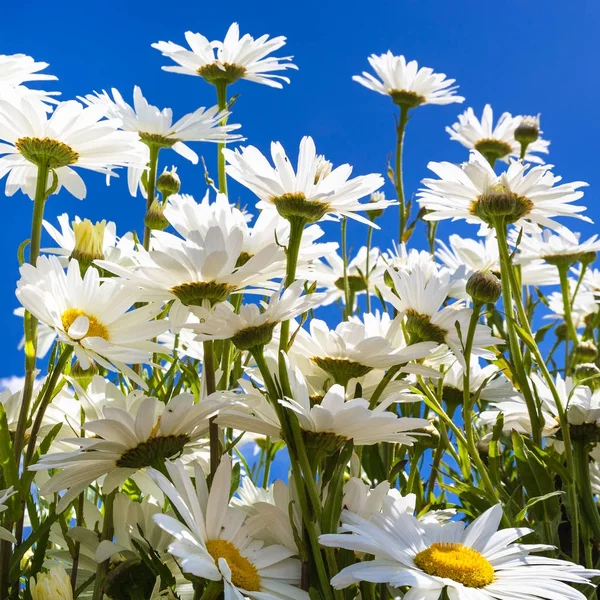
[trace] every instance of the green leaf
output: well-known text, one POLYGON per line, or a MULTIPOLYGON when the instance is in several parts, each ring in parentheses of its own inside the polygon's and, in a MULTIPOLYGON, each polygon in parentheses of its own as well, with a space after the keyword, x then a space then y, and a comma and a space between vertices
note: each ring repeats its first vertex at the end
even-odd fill
POLYGON ((525 517, 528 511, 528 509, 540 502, 542 502, 550 498, 562 495, 565 493, 559 490, 559 491, 550 492, 541 496, 536 497, 528 500, 525 507, 516 515, 515 520, 518 523, 522 521, 525 517))

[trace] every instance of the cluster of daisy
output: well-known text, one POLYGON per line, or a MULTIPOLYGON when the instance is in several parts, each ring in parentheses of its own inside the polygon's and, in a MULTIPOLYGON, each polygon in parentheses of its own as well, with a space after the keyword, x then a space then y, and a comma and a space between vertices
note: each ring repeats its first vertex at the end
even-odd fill
POLYGON ((0 393, 0 596, 36 600, 113 599, 337 600, 386 598, 472 600, 584 600, 598 577, 600 466, 600 271, 592 267, 600 246, 597 236, 584 240, 556 218, 581 216, 584 182, 564 183, 542 159, 550 150, 537 117, 503 113, 494 125, 492 106, 486 104, 480 121, 470 107, 446 131, 470 151, 465 163, 434 162, 416 195, 417 216, 404 193, 402 157, 407 121, 420 105, 461 103, 454 80, 390 52, 368 58, 374 72, 355 76, 354 81, 391 99, 398 111, 393 200, 386 198, 381 174, 354 175, 350 164, 333 165, 305 135, 293 157, 276 141, 267 152, 246 143, 231 115, 230 87, 242 79, 282 89, 293 57, 274 57, 286 38, 242 35, 234 23, 221 42, 187 31, 187 47, 163 40, 152 45, 171 61, 163 70, 199 77, 215 89, 216 102, 174 119, 172 109, 153 106, 135 85, 131 104, 116 88, 60 102, 56 94, 23 84, 56 78, 39 72, 49 66, 24 55, 0 56, 0 178, 6 177, 6 196, 21 192, 33 201, 30 239, 21 247, 16 314, 24 320, 25 378, 0 393), (118 231, 116 223, 61 215, 57 224, 44 220, 45 202, 65 190, 81 200, 87 195, 81 169, 113 177, 125 167, 130 196, 141 199, 140 233, 118 231), (206 141, 217 145, 216 178, 205 171, 206 192, 201 199, 186 193, 169 149, 197 166, 200 155, 189 146, 206 141), (450 219, 477 224, 476 237, 437 239, 438 222, 450 219), (372 244, 382 214, 399 213, 398 239, 372 244), (365 227, 365 246, 348 252, 347 219, 365 227), (245 211, 228 196, 228 181, 235 181, 252 210, 245 211), (410 246, 421 226, 427 230, 428 251, 410 246), (331 223, 340 225, 339 242, 326 239, 331 223))

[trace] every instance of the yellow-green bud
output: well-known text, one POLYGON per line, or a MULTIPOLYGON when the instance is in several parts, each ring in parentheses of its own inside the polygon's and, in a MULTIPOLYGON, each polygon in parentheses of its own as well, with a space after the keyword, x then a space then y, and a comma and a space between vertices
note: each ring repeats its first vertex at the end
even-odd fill
POLYGON ((473 299, 475 303, 482 304, 494 304, 499 300, 501 293, 501 282, 493 273, 486 271, 475 271, 469 278, 466 285, 466 291, 473 299))
POLYGON ((164 172, 157 178, 157 188, 163 197, 163 201, 171 195, 176 194, 179 192, 181 185, 180 179, 176 171, 176 167, 173 167, 169 172, 165 167, 164 172))
POLYGON ((576 385, 582 384, 585 385, 594 391, 600 388, 600 368, 593 363, 584 363, 576 366, 573 371, 573 378, 576 385))
POLYGON ((106 224, 105 220, 93 224, 89 219, 85 219, 79 222, 74 221, 72 225, 75 237, 75 246, 70 257, 78 260, 78 261, 83 272, 97 259, 104 259, 103 247, 104 245, 104 236, 106 224))
POLYGON ((30 589, 32 600, 73 600, 73 594, 70 579, 62 565, 57 565, 51 567, 48 573, 39 573, 36 578, 30 577, 30 589))
POLYGON ((93 362, 89 369, 83 369, 79 361, 78 360, 74 362, 71 368, 71 377, 76 380, 83 389, 87 389, 93 378, 93 377, 99 373, 98 369, 93 362))
POLYGON ((595 361, 598 356, 598 350, 596 346, 593 342, 589 341, 581 341, 575 348, 573 352, 573 356, 575 360, 579 363, 591 363, 595 361))
MULTIPOLYGON (((374 222, 375 220, 383 215, 384 209, 375 209, 371 210, 366 210, 367 215, 370 220, 374 222)), ((380 202, 385 200, 385 194, 382 192, 373 192, 369 199, 369 203, 373 203, 380 202)))
POLYGON ((540 127, 539 114, 537 117, 533 116, 527 116, 523 117, 519 126, 515 129, 514 136, 519 143, 527 145, 534 142, 538 139, 540 131, 540 127))
POLYGON ((169 226, 169 222, 164 215, 164 209, 161 203, 156 199, 154 199, 144 218, 144 223, 149 229, 156 230, 163 230, 169 226))

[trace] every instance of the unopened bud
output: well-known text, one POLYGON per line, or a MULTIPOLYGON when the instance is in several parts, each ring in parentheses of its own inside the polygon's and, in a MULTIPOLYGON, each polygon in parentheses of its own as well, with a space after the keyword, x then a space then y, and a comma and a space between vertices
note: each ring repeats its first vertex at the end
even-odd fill
POLYGON ((500 298, 502 288, 500 280, 492 273, 488 271, 475 271, 469 278, 466 285, 466 291, 473 299, 476 304, 495 304, 500 298))
POLYGON ((104 590, 107 596, 115 600, 129 600, 137 598, 150 598, 156 581, 156 577, 149 567, 138 558, 134 558, 121 563, 109 572, 107 576, 104 590))
MULTIPOLYGON (((366 212, 369 219, 374 222, 375 220, 383 215, 384 209, 378 209, 368 210, 367 208, 366 212)), ((373 192, 369 199, 369 203, 375 203, 385 201, 385 194, 382 192, 373 192)))
POLYGON ((93 224, 88 218, 81 221, 72 223, 75 239, 75 246, 70 257, 77 260, 83 272, 92 264, 94 260, 100 260, 104 259, 103 247, 106 222, 105 220, 93 224))
POLYGON ((171 171, 168 171, 165 166, 163 173, 158 177, 156 187, 163 197, 163 203, 171 195, 176 194, 179 192, 181 185, 180 179, 176 171, 176 167, 172 167, 171 171))
POLYGON ((163 230, 170 225, 164 214, 164 209, 161 203, 156 199, 154 199, 146 214, 144 221, 145 225, 150 229, 155 230, 163 230))
POLYGON ((70 579, 62 565, 57 565, 51 567, 48 573, 38 573, 37 577, 30 578, 30 591, 32 600, 73 600, 72 588, 70 579))
POLYGON ((576 366, 573 371, 573 380, 576 385, 585 385, 593 391, 600 389, 600 368, 593 363, 584 363, 576 366))
POLYGON ((537 116, 524 116, 519 125, 515 130, 514 135, 515 138, 519 143, 527 145, 534 142, 538 139, 540 132, 540 124, 539 115, 537 116))
POLYGON ((593 342, 589 341, 581 341, 575 348, 573 352, 573 358, 579 363, 593 363, 598 356, 598 350, 596 346, 593 342))
POLYGON ((557 325, 555 329, 555 333, 558 339, 562 340, 566 339, 568 335, 568 331, 566 323, 563 322, 558 325, 557 325))
POLYGON ((89 368, 84 370, 78 360, 74 362, 71 368, 71 377, 76 380, 83 389, 87 389, 93 378, 93 377, 99 373, 97 368, 93 362, 89 368))

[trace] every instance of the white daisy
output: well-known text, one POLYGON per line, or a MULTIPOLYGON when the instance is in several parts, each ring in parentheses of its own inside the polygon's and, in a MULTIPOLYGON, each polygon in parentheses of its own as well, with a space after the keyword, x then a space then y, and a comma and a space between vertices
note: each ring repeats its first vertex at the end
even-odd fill
POLYGON ((98 270, 90 267, 82 278, 78 260, 70 260, 66 274, 57 258, 41 256, 37 262, 37 266, 26 264, 20 268, 21 278, 17 284, 17 297, 23 306, 44 324, 55 330, 61 342, 72 346, 82 368, 88 369, 93 361, 110 370, 119 370, 145 385, 126 364, 140 364, 149 360, 152 352, 161 352, 161 347, 150 340, 167 329, 168 323, 161 320, 153 320, 161 309, 160 305, 149 304, 143 307, 129 310, 141 298, 138 290, 124 285, 114 278, 101 282, 98 270))
MULTIPOLYGON (((576 282, 574 279, 569 278, 568 282, 571 300, 571 315, 575 328, 578 329, 586 327, 589 315, 595 315, 600 309, 597 296, 594 292, 588 290, 581 285, 575 296, 576 282)), ((550 314, 544 316, 545 319, 565 319, 564 302, 562 292, 553 292, 546 297, 550 314)))
MULTIPOLYGON (((49 117, 42 103, 25 98, 11 103, 0 98, 0 138, 4 143, 0 145, 0 153, 5 155, 0 160, 0 178, 7 175, 6 194, 10 196, 20 189, 32 198, 35 194, 37 168, 46 168, 57 175, 56 194, 63 186, 79 200, 86 196, 86 187, 81 176, 71 167, 76 167, 113 175, 112 167, 143 163, 139 154, 136 136, 129 132, 116 131, 121 122, 113 119, 103 119, 106 110, 101 106, 85 107, 77 101, 61 102, 49 117)), ((52 182, 52 173, 48 173, 48 189, 52 182)))
POLYGON ((407 62, 404 56, 395 56, 390 51, 381 55, 371 55, 368 60, 379 79, 368 72, 363 72, 361 76, 354 76, 353 80, 372 90, 384 95, 389 95, 395 103, 411 108, 424 104, 437 104, 442 105, 455 102, 462 103, 464 98, 454 94, 458 86, 452 85, 456 80, 446 78, 445 74, 435 73, 431 68, 425 67, 419 68, 417 61, 407 62))
POLYGON ((571 204, 584 195, 578 188, 588 185, 584 182, 564 183, 555 186, 561 179, 552 174, 550 165, 531 167, 519 162, 512 162, 504 173, 497 175, 483 155, 477 152, 472 152, 468 163, 458 166, 447 162, 439 163, 431 162, 428 166, 440 179, 423 179, 424 188, 419 191, 417 200, 421 207, 431 211, 423 218, 427 220, 464 219, 471 223, 493 224, 493 218, 502 217, 505 223, 513 223, 530 231, 535 228, 535 224, 547 227, 569 237, 574 237, 568 229, 552 219, 557 216, 570 216, 589 221, 587 217, 579 215, 586 207, 571 204))
POLYGON ((213 399, 207 398, 196 404, 192 394, 181 394, 172 398, 166 404, 153 397, 147 397, 135 392, 126 398, 127 408, 107 405, 102 408, 102 419, 88 420, 82 428, 93 436, 69 440, 79 448, 73 452, 57 453, 43 456, 31 469, 36 470, 61 469, 60 473, 52 477, 39 491, 44 496, 66 490, 59 504, 59 510, 66 508, 77 495, 95 480, 103 478, 102 488, 105 494, 109 493, 141 469, 154 465, 162 465, 166 459, 175 457, 186 451, 190 451, 208 431, 210 418, 215 415, 221 403, 213 399))
MULTIPOLYGON (((453 124, 452 127, 446 127, 446 131, 452 140, 457 141, 467 148, 477 150, 490 161, 501 160, 508 162, 510 158, 519 158, 521 153, 521 144, 515 137, 515 132, 524 120, 522 116, 513 116, 507 112, 503 112, 494 127, 493 120, 493 113, 491 105, 485 104, 481 120, 477 118, 472 108, 468 108, 464 113, 458 116, 458 122, 453 124)), ((548 154, 549 141, 542 139, 538 139, 528 144, 524 161, 532 163, 543 163, 544 160, 532 153, 541 153, 548 154)))
MULTIPOLYGON (((242 127, 238 124, 220 124, 226 120, 230 113, 226 110, 220 111, 217 106, 207 109, 203 107, 184 116, 174 123, 172 109, 168 108, 161 109, 148 103, 139 86, 135 86, 133 94, 133 107, 125 102, 118 90, 112 89, 112 99, 106 91, 88 95, 80 99, 89 106, 98 105, 104 107, 107 118, 121 121, 121 129, 139 134, 139 151, 145 158, 144 164, 149 161, 151 145, 160 148, 170 148, 194 164, 198 164, 198 155, 183 142, 212 142, 221 143, 237 141, 243 139, 240 135, 230 133, 242 127)), ((144 168, 143 166, 130 168, 128 175, 130 193, 135 196, 144 168)))
MULTIPOLYGON (((393 305, 401 316, 406 316, 406 330, 415 341, 429 341, 447 345, 461 364, 464 364, 463 344, 466 339, 472 312, 472 308, 467 308, 461 300, 447 306, 443 306, 450 288, 450 284, 434 278, 427 280, 421 268, 417 266, 410 273, 387 270, 393 282, 393 291, 388 288, 382 288, 382 293, 387 301, 393 305), (460 334, 456 324, 460 324, 460 334)), ((490 329, 479 323, 475 330, 472 349, 473 354, 491 359, 495 355, 487 348, 504 342, 500 339, 493 336, 490 329)))
POLYGON ((368 521, 347 511, 343 513, 344 526, 350 533, 321 535, 321 545, 345 548, 374 555, 374 560, 359 562, 345 568, 332 579, 332 585, 339 590, 361 581, 390 584, 395 587, 408 586, 410 598, 438 599, 445 590, 451 600, 503 600, 520 597, 554 599, 558 596, 572 600, 584 600, 586 596, 567 584, 589 584, 589 579, 600 573, 566 561, 542 556, 531 556, 531 553, 548 551, 553 547, 540 544, 517 544, 512 542, 532 532, 526 528, 498 529, 502 515, 501 505, 496 505, 477 518, 467 528, 463 522, 439 523, 420 523, 411 515, 400 512, 390 515, 376 516, 368 521))
POLYGON ((207 309, 200 307, 192 308, 192 312, 197 316, 200 322, 189 326, 198 334, 197 339, 201 341, 232 339, 237 348, 244 350, 268 344, 271 340, 275 326, 280 323, 296 317, 318 306, 324 298, 324 294, 310 294, 302 295, 306 284, 305 280, 297 280, 284 290, 281 288, 272 294, 268 303, 262 301, 260 305, 254 304, 244 304, 236 314, 233 306, 226 302, 217 304, 213 309, 207 309))
MULTIPOLYGON (((11 55, 0 55, 0 98, 8 99, 25 96, 45 104, 55 104, 58 102, 52 97, 60 94, 60 92, 49 92, 44 90, 31 89, 22 84, 34 81, 57 80, 56 76, 39 72, 48 67, 48 63, 35 61, 32 57, 22 54, 15 54, 11 55)), ((45 106, 43 110, 50 111, 50 106, 45 106)))
POLYGON ((226 170, 232 178, 251 190, 261 200, 256 204, 259 209, 276 209, 283 218, 299 217, 309 224, 322 219, 345 216, 378 228, 371 220, 356 214, 355 212, 387 207, 398 203, 393 200, 385 200, 375 203, 360 203, 359 200, 381 187, 385 181, 379 174, 372 174, 351 179, 352 167, 346 163, 332 170, 332 164, 317 155, 313 139, 307 136, 301 140, 297 168, 295 172, 280 142, 271 143, 272 167, 265 156, 256 147, 250 146, 234 150, 224 149, 224 154, 228 163, 226 170))
POLYGON ((283 258, 283 250, 274 243, 267 246, 245 262, 240 259, 242 255, 243 234, 242 229, 222 227, 216 224, 205 231, 191 231, 185 239, 163 231, 154 231, 150 252, 138 251, 138 266, 128 267, 104 260, 95 261, 97 265, 125 279, 130 285, 144 290, 146 296, 164 300, 176 298, 187 305, 215 304, 224 301, 229 295, 253 285, 268 286, 274 270, 278 271, 278 264, 283 258))
POLYGON ((274 73, 298 68, 290 62, 292 57, 273 57, 268 55, 284 46, 286 38, 281 36, 270 39, 267 34, 256 39, 245 33, 240 39, 238 23, 232 23, 223 41, 210 41, 201 34, 188 31, 184 35, 192 51, 171 42, 158 42, 151 45, 165 56, 173 60, 179 66, 164 66, 162 70, 189 75, 200 76, 212 83, 223 82, 230 84, 240 79, 245 79, 277 88, 282 88, 280 81, 289 83, 289 78, 274 73))
POLYGON ((49 222, 44 219, 43 226, 46 231, 58 245, 58 248, 42 248, 42 252, 58 255, 61 265, 67 268, 69 259, 74 253, 79 242, 80 247, 84 245, 82 238, 94 237, 93 245, 97 247, 97 252, 94 253, 94 259, 101 258, 121 264, 135 264, 136 246, 133 234, 128 232, 121 236, 116 236, 116 223, 102 221, 94 226, 86 218, 83 222, 77 215, 72 221, 66 212, 56 218, 60 227, 60 231, 49 222))
POLYGON ((225 588, 225 597, 241 600, 246 596, 255 600, 308 600, 308 594, 295 587, 300 581, 301 563, 292 556, 296 553, 280 545, 265 546, 263 542, 252 538, 246 523, 247 515, 244 510, 229 506, 231 482, 231 459, 225 454, 216 472, 209 493, 204 474, 199 466, 195 463, 195 482, 193 483, 180 461, 165 463, 171 480, 153 469, 152 475, 180 516, 181 521, 167 515, 158 515, 154 517, 158 525, 171 534, 177 540, 169 545, 169 552, 179 560, 182 571, 212 581, 222 581, 225 588))

